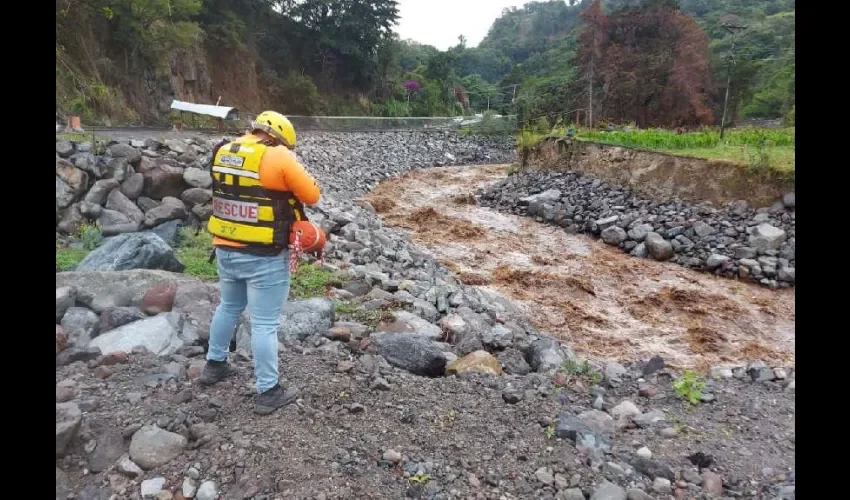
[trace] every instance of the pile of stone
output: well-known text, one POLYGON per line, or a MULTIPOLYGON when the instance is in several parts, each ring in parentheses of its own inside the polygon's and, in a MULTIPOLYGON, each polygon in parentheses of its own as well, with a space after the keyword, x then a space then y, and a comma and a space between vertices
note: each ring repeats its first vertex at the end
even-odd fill
POLYGON ((590 175, 574 172, 525 172, 511 176, 481 192, 482 205, 510 213, 532 216, 539 221, 563 227, 565 231, 592 234, 634 256, 665 261, 670 260, 687 267, 711 272, 719 276, 749 279, 770 287, 792 287, 795 282, 795 198, 792 192, 769 208, 753 209, 743 200, 719 208, 704 204, 693 204, 678 200, 659 202, 639 197, 626 188, 614 186, 590 175))

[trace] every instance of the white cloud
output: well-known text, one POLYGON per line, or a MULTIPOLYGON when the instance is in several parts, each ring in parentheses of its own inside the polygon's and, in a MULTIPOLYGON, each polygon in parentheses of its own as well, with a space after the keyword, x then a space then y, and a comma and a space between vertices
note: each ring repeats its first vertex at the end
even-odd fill
POLYGON ((520 7, 530 0, 399 0, 399 21, 395 29, 401 39, 412 39, 420 43, 433 45, 442 51, 457 44, 459 35, 463 34, 467 38, 467 47, 473 47, 479 44, 486 35, 493 22, 500 16, 503 9, 510 7, 520 7))

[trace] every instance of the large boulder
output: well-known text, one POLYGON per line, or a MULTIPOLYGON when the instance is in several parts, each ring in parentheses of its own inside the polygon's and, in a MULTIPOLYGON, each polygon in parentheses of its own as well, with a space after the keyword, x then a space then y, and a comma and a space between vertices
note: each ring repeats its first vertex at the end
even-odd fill
POLYGON ((778 250, 782 244, 786 239, 786 232, 783 230, 769 224, 763 223, 755 227, 750 235, 749 240, 750 247, 754 248, 759 252, 763 253, 769 250, 778 250))
POLYGON ((120 189, 113 189, 108 196, 105 208, 119 212, 126 216, 129 220, 137 225, 141 224, 145 217, 145 215, 134 202, 129 199, 120 189))
POLYGON ((527 361, 533 370, 540 372, 555 368, 559 368, 565 361, 574 359, 574 354, 567 348, 554 339, 545 337, 538 339, 531 343, 527 355, 527 361))
POLYGON ((111 271, 135 269, 159 269, 177 272, 182 272, 185 266, 177 260, 171 247, 157 235, 151 232, 121 234, 107 239, 102 245, 87 255, 77 267, 76 271, 111 271))
POLYGON ((209 171, 197 168, 187 168, 183 174, 184 181, 189 185, 195 188, 209 189, 212 185, 212 178, 209 171))
POLYGON ((85 201, 93 204, 102 205, 106 202, 108 195, 115 189, 119 187, 119 183, 114 179, 102 179, 97 181, 96 181, 86 194, 84 198, 85 201))
MULTIPOLYGON (((312 298, 310 299, 287 302, 280 317, 280 324, 278 330, 278 337, 281 342, 289 340, 302 340, 313 335, 318 335, 328 330, 333 326, 335 319, 334 305, 330 300, 322 298, 312 298)), ((236 339, 238 348, 244 352, 250 352, 250 343, 251 327, 250 318, 246 310, 238 327, 236 339)))
POLYGON ((447 359, 437 344, 423 337, 401 333, 392 333, 379 336, 374 339, 377 348, 377 352, 381 355, 392 365, 417 375, 432 377, 438 377, 445 374, 447 359))
POLYGON ((160 205, 150 210, 144 214, 144 222, 145 226, 150 227, 156 226, 165 222, 176 219, 184 220, 188 218, 188 213, 182 201, 176 198, 170 197, 165 197, 160 205))
POLYGON ((75 167, 68 161, 60 158, 56 158, 56 199, 60 209, 66 208, 83 195, 87 187, 88 181, 88 174, 82 170, 75 167))
POLYGON ((140 173, 131 173, 122 183, 120 188, 122 193, 130 200, 135 200, 141 195, 144 185, 144 176, 140 173))
POLYGON ((649 256, 656 260, 663 261, 671 259, 674 255, 674 250, 671 243, 663 238, 660 234, 654 232, 650 232, 646 234, 644 243, 649 256))
POLYGON ((134 348, 142 347, 155 354, 163 356, 173 354, 185 344, 179 335, 182 327, 182 318, 177 312, 169 312, 123 325, 100 335, 90 342, 89 346, 99 348, 103 354, 118 352, 130 353, 134 348))
POLYGON ((405 311, 398 311, 393 313, 393 320, 381 323, 377 330, 378 332, 393 333, 405 333, 423 336, 430 340, 438 341, 443 339, 445 335, 440 327, 431 323, 412 313, 405 311))
POLYGON ((185 185, 182 168, 166 164, 159 164, 143 173, 144 179, 143 195, 153 199, 161 199, 167 196, 175 197, 179 197, 185 189, 185 185))

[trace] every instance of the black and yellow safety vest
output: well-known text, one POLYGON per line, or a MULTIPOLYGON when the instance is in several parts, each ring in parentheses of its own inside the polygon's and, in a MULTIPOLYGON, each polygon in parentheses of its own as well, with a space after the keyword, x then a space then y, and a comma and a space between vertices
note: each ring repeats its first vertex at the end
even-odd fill
POLYGON ((211 170, 213 180, 212 191, 212 204, 213 212, 208 223, 208 230, 212 235, 246 245, 246 250, 267 254, 278 253, 289 245, 289 236, 292 222, 305 218, 303 206, 292 193, 267 189, 262 186, 259 175, 260 162, 269 144, 261 142, 247 142, 241 139, 218 145, 213 151, 211 170))

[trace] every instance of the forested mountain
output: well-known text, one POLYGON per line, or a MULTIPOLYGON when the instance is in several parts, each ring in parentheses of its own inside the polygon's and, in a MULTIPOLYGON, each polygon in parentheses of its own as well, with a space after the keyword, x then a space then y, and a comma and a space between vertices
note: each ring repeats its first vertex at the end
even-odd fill
POLYGON ((100 117, 115 121, 164 121, 172 98, 208 103, 218 101, 253 112, 269 106, 290 114, 331 114, 391 116, 437 116, 493 110, 518 115, 524 124, 545 116, 550 123, 564 117, 585 119, 592 109, 594 119, 667 126, 717 123, 731 70, 729 117, 794 118, 795 0, 552 0, 504 10, 478 47, 468 47, 463 37, 447 51, 400 39, 392 32, 398 13, 396 0, 56 0, 57 108, 93 121, 100 117))

